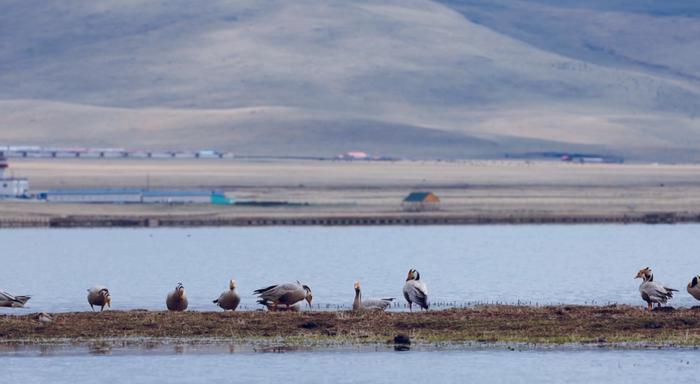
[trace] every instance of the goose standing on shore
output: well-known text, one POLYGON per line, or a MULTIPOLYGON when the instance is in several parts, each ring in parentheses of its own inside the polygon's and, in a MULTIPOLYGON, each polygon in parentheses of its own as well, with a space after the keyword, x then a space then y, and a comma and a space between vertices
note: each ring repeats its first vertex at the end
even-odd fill
POLYGON ((179 282, 174 290, 167 295, 166 301, 166 305, 169 311, 182 311, 186 310, 188 306, 188 302, 183 284, 179 282))
POLYGON ((94 312, 94 306, 100 306, 100 313, 104 310, 105 305, 111 308, 111 297, 109 292, 107 288, 100 285, 96 285, 86 291, 88 291, 87 300, 94 312))
POLYGON ((353 311, 368 310, 386 310, 391 304, 394 299, 395 298, 372 299, 362 299, 360 284, 359 282, 355 282, 354 286, 355 292, 355 298, 353 304, 353 311))
POLYGON ((24 307, 25 303, 31 298, 31 296, 25 295, 19 296, 15 296, 1 289, 0 290, 0 307, 6 307, 19 308, 24 307))
POLYGON ((403 294, 409 305, 409 310, 412 311, 412 304, 415 303, 425 310, 428 310, 429 306, 428 297, 428 290, 426 284, 420 280, 420 273, 414 269, 409 270, 406 282, 403 288, 403 294))
POLYGON ((310 287, 297 281, 296 283, 288 283, 270 286, 253 291, 260 299, 259 304, 262 300, 269 309, 268 302, 276 310, 279 304, 289 307, 302 300, 306 300, 310 308, 311 307, 312 297, 312 293, 310 287))
POLYGON ((695 276, 687 286, 687 292, 696 299, 700 301, 700 275, 696 276, 695 276))
POLYGON ((635 277, 635 279, 640 278, 643 280, 639 288, 642 299, 648 303, 648 310, 652 310, 654 302, 659 307, 673 297, 673 292, 677 292, 678 290, 667 287, 660 283, 653 281, 653 275, 652 270, 648 267, 640 270, 635 277))
POLYGON ((235 311, 238 306, 240 302, 240 296, 236 290, 236 282, 232 279, 229 284, 229 290, 225 291, 215 300, 213 302, 223 309, 228 310, 235 311))

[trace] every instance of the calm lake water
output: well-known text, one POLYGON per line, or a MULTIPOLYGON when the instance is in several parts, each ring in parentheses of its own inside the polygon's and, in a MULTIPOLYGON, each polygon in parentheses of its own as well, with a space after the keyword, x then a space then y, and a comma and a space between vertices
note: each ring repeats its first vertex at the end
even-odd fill
POLYGON ((252 291, 269 284, 299 280, 311 286, 315 303, 322 309, 350 306, 354 296, 353 281, 360 280, 365 297, 397 297, 404 308, 401 291, 408 268, 417 267, 428 286, 431 302, 461 305, 483 302, 528 303, 614 303, 643 304, 637 290, 639 281, 632 278, 641 267, 651 266, 657 280, 682 291, 670 303, 675 306, 689 306, 697 304, 685 291, 686 284, 700 269, 700 225, 594 225, 560 226, 541 226, 299 227, 168 229, 24 229, 0 231, 1 254, 0 287, 16 294, 33 294, 25 310, 0 309, 0 313, 52 312, 89 310, 86 300, 86 289, 96 283, 108 286, 113 296, 113 309, 164 309, 165 296, 180 280, 186 288, 191 310, 217 310, 212 300, 226 288, 230 277, 237 280, 243 306, 248 309, 257 309, 252 291))
POLYGON ((413 351, 406 352, 366 351, 327 351, 280 353, 156 353, 145 356, 139 353, 109 356, 79 355, 61 355, 50 357, 40 357, 33 354, 25 356, 2 356, 3 368, 3 382, 31 384, 36 383, 174 383, 273 382, 296 383, 394 383, 398 381, 454 383, 474 382, 481 383, 586 383, 599 382, 620 383, 657 382, 672 383, 696 381, 700 360, 696 351, 684 350, 648 350, 626 351, 617 350, 515 351, 486 349, 481 350, 413 351))

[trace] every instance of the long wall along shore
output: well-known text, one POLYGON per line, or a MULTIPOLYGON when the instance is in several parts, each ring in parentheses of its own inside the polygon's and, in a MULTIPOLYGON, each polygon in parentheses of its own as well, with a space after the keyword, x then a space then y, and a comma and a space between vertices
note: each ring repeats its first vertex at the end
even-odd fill
POLYGON ((207 217, 177 217, 77 216, 38 218, 0 218, 0 228, 22 228, 26 227, 51 228, 91 228, 114 227, 142 227, 146 228, 163 227, 213 227, 228 226, 235 227, 258 226, 361 226, 408 225, 474 225, 497 224, 586 224, 607 223, 630 224, 636 223, 651 224, 667 224, 700 223, 700 215, 689 214, 679 215, 672 213, 614 216, 591 216, 587 215, 559 217, 546 215, 519 217, 478 216, 439 214, 411 214, 375 215, 323 216, 289 217, 285 215, 269 217, 233 217, 229 218, 207 217))

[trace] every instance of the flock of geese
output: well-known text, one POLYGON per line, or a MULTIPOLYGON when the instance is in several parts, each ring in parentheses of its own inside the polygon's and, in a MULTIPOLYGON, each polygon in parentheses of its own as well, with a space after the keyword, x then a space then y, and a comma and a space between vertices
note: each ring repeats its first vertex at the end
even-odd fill
MULTIPOLYGON (((253 291, 258 297, 258 303, 264 306, 270 311, 300 311, 300 304, 304 299, 310 307, 313 298, 311 288, 297 281, 296 282, 272 285, 253 291)), ((635 277, 643 279, 639 289, 642 299, 648 304, 648 309, 652 311, 654 303, 659 307, 669 301, 678 290, 668 287, 661 283, 655 281, 651 268, 647 267, 640 270, 635 277)), ((410 269, 403 288, 403 294, 411 312, 414 303, 424 310, 428 310, 429 306, 427 285, 420 279, 420 273, 415 269, 410 269)), ((363 299, 359 282, 354 283, 355 296, 352 307, 354 311, 366 310, 386 310, 396 298, 363 299)), ((236 310, 242 299, 236 289, 236 280, 230 280, 228 289, 222 293, 212 302, 225 310, 236 310)), ((88 289, 87 300, 93 311, 99 306, 102 312, 105 306, 110 307, 111 303, 111 297, 108 288, 100 285, 88 289)), ((174 290, 168 293, 166 299, 166 308, 171 311, 185 311, 188 307, 188 301, 183 284, 179 282, 174 290)), ((0 307, 23 307, 31 296, 14 296, 0 289, 0 307)), ((687 292, 696 299, 700 301, 700 275, 693 277, 687 287, 687 292)))
MULTIPOLYGON (((253 293, 258 296, 258 303, 264 306, 270 311, 300 311, 300 303, 304 300, 311 306, 313 296, 310 286, 297 282, 278 284, 255 290, 253 293)), ((403 288, 403 294, 409 305, 411 311, 414 303, 424 310, 428 310, 429 306, 427 285, 420 279, 420 273, 414 269, 410 269, 403 288)), ((355 297, 353 304, 353 310, 384 310, 389 307, 394 298, 370 299, 362 299, 360 285, 357 281, 354 285, 355 297)), ((111 308, 111 296, 107 287, 97 285, 87 290, 87 300, 93 311, 98 306, 102 312, 105 307, 111 308)), ((235 280, 230 280, 228 289, 222 293, 212 302, 225 310, 236 310, 241 300, 235 280)), ((167 309, 171 311, 185 311, 188 307, 188 301, 183 284, 179 282, 173 291, 168 293, 165 301, 167 309)), ((0 289, 0 307, 23 307, 31 296, 14 296, 0 289)))
MULTIPOLYGON (((649 311, 653 309, 653 305, 655 304, 659 307, 673 297, 673 292, 678 292, 677 289, 670 288, 661 283, 654 281, 654 277, 652 271, 648 266, 639 271, 635 277, 635 279, 640 278, 642 279, 639 289, 642 299, 647 302, 649 311)), ((687 285, 687 292, 696 299, 700 301, 700 275, 696 275, 687 285)))

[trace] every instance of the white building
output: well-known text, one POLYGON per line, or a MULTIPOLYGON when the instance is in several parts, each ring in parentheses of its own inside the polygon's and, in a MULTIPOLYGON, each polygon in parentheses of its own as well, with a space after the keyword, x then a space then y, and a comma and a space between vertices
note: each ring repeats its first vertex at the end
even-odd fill
POLYGON ((7 161, 4 157, 0 156, 0 198, 17 197, 22 197, 27 196, 29 187, 28 180, 24 178, 6 177, 6 171, 8 167, 7 161))
POLYGON ((357 151, 351 151, 339 155, 338 154, 337 159, 342 160, 370 160, 370 156, 365 152, 357 151))

